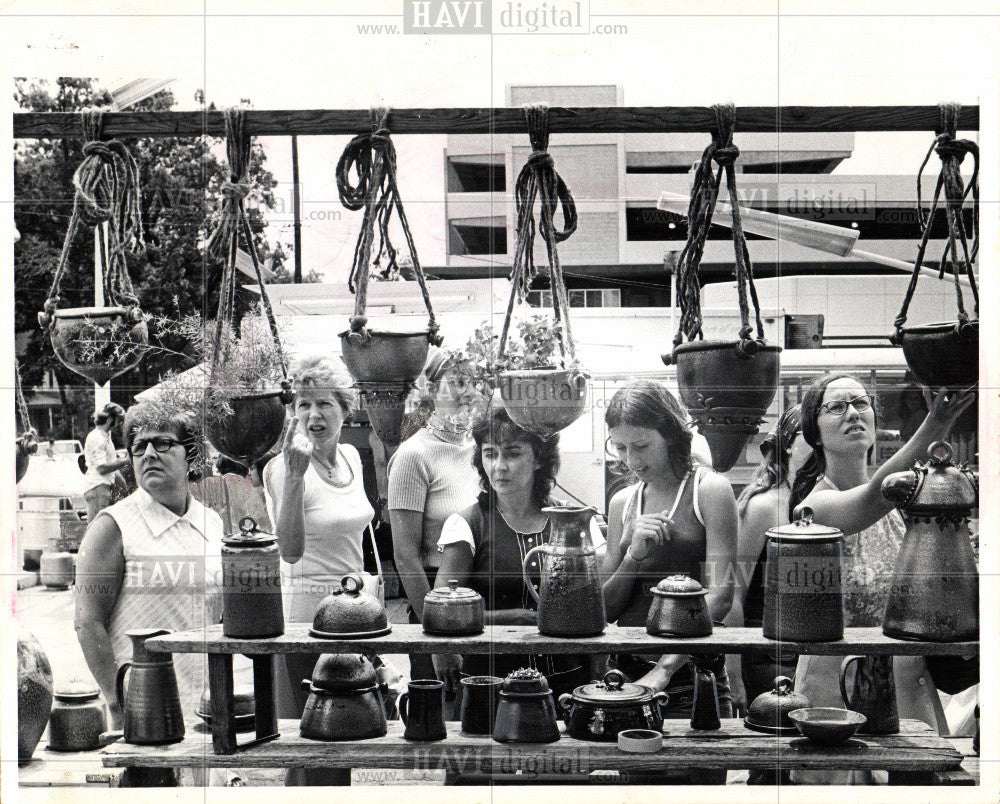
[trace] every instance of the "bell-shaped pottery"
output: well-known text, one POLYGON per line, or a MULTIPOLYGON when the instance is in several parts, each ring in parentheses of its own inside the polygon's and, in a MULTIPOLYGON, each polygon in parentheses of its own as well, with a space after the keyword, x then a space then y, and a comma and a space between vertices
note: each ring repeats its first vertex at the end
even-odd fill
POLYGON ((750 440, 756 433, 777 391, 780 366, 780 347, 757 341, 717 341, 701 340, 675 346, 672 355, 662 357, 666 365, 676 365, 678 385, 682 401, 708 443, 716 472, 726 472, 736 464, 750 440))
POLYGON ((380 442, 389 450, 394 450, 401 441, 401 434, 405 413, 405 404, 413 382, 385 382, 357 381, 354 386, 359 390, 363 409, 367 414, 372 428, 380 442))
POLYGON ((226 402, 232 412, 214 412, 206 417, 205 427, 208 439, 215 448, 224 455, 248 467, 265 455, 275 444, 281 436, 285 420, 285 405, 292 399, 287 389, 226 396, 226 402))
POLYGON ((683 574, 668 577, 650 589, 653 597, 647 616, 646 627, 647 632, 655 636, 692 638, 712 635, 713 625, 706 601, 707 590, 695 579, 683 574))
POLYGON ((53 352, 67 368, 99 385, 104 385, 111 379, 136 366, 146 352, 148 344, 148 329, 142 313, 138 308, 109 307, 105 308, 69 308, 54 311, 48 326, 53 352))
POLYGON ((22 765, 29 762, 49 719, 53 700, 53 677, 50 663, 38 640, 28 631, 19 628, 17 641, 18 719, 18 762, 22 765))
POLYGON ((317 662, 310 681, 302 680, 303 688, 309 693, 300 724, 300 734, 306 738, 331 741, 380 737, 388 733, 384 705, 378 687, 377 672, 368 657, 356 654, 325 654, 317 662))
POLYGON ((429 345, 429 330, 405 332, 395 332, 366 329, 363 333, 347 331, 340 333, 342 344, 342 357, 352 378, 358 382, 411 384, 420 374, 426 362, 429 345))
POLYGON ((341 588, 335 590, 321 601, 314 617, 313 625, 309 632, 313 637, 329 639, 358 639, 382 636, 391 632, 391 627, 388 623, 385 607, 375 596, 364 592, 364 579, 358 574, 349 574, 342 577, 341 588))
POLYGON ((558 368, 505 371, 500 374, 499 390, 504 407, 512 420, 523 429, 543 437, 549 436, 566 428, 580 416, 585 408, 589 375, 578 368, 558 368))
POLYGON ((978 505, 978 474, 951 463, 952 449, 945 441, 930 446, 928 462, 916 464, 913 469, 891 474, 882 483, 882 495, 899 507, 907 526, 903 544, 897 557, 883 620, 883 633, 894 638, 940 642, 975 640, 979 638, 979 576, 968 525, 971 510, 978 505))
POLYGON ((957 322, 936 323, 902 328, 893 338, 901 347, 907 364, 915 377, 920 383, 933 388, 945 387, 955 389, 972 387, 979 380, 979 320, 972 320, 965 323, 957 322))
POLYGON ((775 734, 797 734, 798 730, 788 714, 792 711, 809 707, 810 703, 805 695, 795 692, 792 680, 788 677, 780 676, 775 679, 774 690, 760 694, 750 705, 744 723, 747 728, 757 731, 775 734))

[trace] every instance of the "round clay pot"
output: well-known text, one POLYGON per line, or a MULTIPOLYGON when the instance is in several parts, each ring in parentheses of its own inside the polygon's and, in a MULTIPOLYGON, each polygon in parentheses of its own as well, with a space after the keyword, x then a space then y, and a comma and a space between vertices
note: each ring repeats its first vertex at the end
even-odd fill
POLYGON ((897 337, 910 370, 919 382, 932 388, 967 388, 976 384, 979 378, 979 320, 972 320, 963 328, 956 322, 937 323, 920 326, 903 328, 897 337))
POLYGON ((721 472, 730 470, 739 459, 751 438, 757 433, 760 424, 777 391, 780 368, 780 347, 750 340, 748 350, 741 341, 713 341, 701 340, 675 346, 672 355, 662 358, 667 365, 676 364, 678 385, 682 401, 709 444, 715 470, 721 472))
POLYGON ((368 339, 363 342, 361 337, 351 337, 356 334, 349 331, 341 333, 343 359, 352 377, 359 382, 394 383, 411 383, 419 376, 426 362, 429 344, 429 334, 427 330, 415 332, 392 332, 367 330, 368 339))
POLYGON ((73 555, 65 551, 56 551, 50 552, 46 551, 42 553, 40 560, 40 581, 47 587, 54 590, 65 590, 73 583, 75 566, 73 555))
POLYGON ((110 307, 106 308, 69 308, 55 311, 49 330, 53 351, 62 363, 76 373, 100 385, 136 366, 146 351, 148 342, 147 326, 137 308, 110 307), (92 354, 84 354, 82 350, 87 342, 97 345, 92 354))
POLYGON ((53 677, 50 663, 39 642, 30 632, 20 628, 17 642, 18 664, 18 762, 23 765, 29 762, 49 719, 53 696, 53 677))
POLYGON ((26 433, 21 435, 15 442, 16 460, 16 483, 20 482, 26 473, 29 465, 30 455, 37 453, 37 443, 31 435, 26 433))
POLYGON ((224 416, 209 416, 206 421, 206 435, 213 446, 226 456, 248 467, 265 455, 280 438, 285 419, 284 390, 245 394, 229 397, 227 401, 234 412, 224 416))
POLYGON ((505 408, 511 419, 525 430, 546 437, 564 429, 574 422, 582 413, 586 404, 588 376, 576 369, 533 369, 502 372, 500 376, 500 394, 505 408))

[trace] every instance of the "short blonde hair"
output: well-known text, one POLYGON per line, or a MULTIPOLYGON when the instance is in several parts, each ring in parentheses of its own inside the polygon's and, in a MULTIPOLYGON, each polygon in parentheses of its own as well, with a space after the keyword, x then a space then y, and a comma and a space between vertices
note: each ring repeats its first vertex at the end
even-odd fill
POLYGON ((345 369, 334 360, 325 356, 313 356, 304 358, 296 365, 293 375, 293 387, 296 391, 306 389, 315 389, 329 392, 340 406, 345 416, 353 409, 356 399, 356 394, 352 386, 352 381, 345 369))

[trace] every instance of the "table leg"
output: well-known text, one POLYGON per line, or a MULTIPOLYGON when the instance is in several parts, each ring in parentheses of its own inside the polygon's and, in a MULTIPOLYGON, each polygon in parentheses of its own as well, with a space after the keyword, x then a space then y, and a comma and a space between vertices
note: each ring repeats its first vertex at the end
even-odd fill
POLYGON ((212 716, 213 749, 215 754, 234 754, 237 748, 234 706, 234 693, 233 658, 231 654, 208 653, 209 681, 212 716))
POLYGON ((252 655, 255 708, 256 735, 258 739, 271 736, 277 733, 277 718, 275 702, 274 665, 274 655, 252 655))

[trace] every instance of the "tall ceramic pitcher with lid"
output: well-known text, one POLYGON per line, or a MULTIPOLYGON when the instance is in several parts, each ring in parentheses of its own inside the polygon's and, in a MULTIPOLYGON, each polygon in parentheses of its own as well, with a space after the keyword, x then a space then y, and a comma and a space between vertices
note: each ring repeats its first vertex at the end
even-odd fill
POLYGON ((882 483, 882 494, 900 509, 906 523, 906 534, 896 562, 883 622, 883 633, 894 638, 943 642, 974 640, 979 636, 978 572, 968 527, 970 511, 978 505, 978 475, 964 467, 952 465, 952 448, 945 442, 935 442, 930 449, 927 463, 917 463, 913 469, 888 475, 882 483))
POLYGON ((116 680, 116 696, 124 716, 124 741, 133 744, 165 744, 180 741, 184 735, 184 724, 176 676, 171 654, 150 651, 145 644, 147 639, 171 633, 166 629, 142 629, 125 632, 133 644, 133 658, 119 668, 116 680), (127 688, 124 677, 130 669, 127 688))
POLYGON ((538 626, 540 633, 551 636, 572 637, 596 636, 603 633, 606 623, 603 589, 598 571, 597 557, 590 533, 590 523, 597 510, 591 507, 552 506, 541 509, 550 518, 551 534, 548 542, 531 549, 525 555, 522 566, 524 581, 538 605, 538 626), (540 588, 536 593, 527 571, 538 553, 542 555, 540 588))

